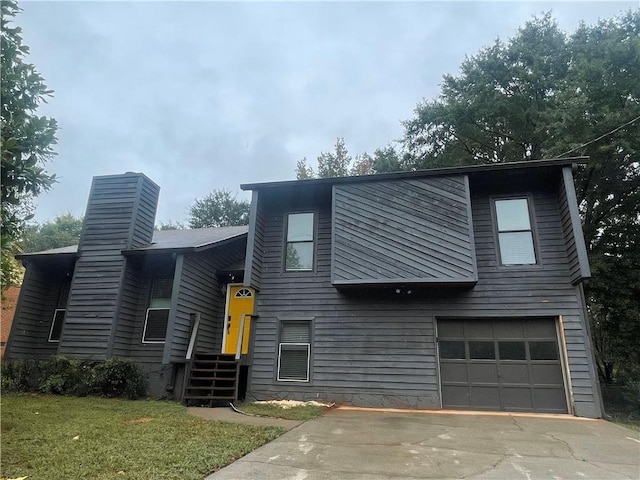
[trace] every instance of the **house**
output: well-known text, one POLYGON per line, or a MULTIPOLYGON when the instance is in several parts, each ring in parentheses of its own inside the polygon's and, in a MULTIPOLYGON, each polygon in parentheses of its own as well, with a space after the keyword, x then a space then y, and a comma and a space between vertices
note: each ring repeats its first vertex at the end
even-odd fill
POLYGON ((252 324, 247 397, 255 399, 321 399, 362 406, 437 409, 493 410, 574 414, 586 417, 601 417, 602 408, 586 313, 583 283, 590 275, 573 182, 572 165, 581 159, 563 159, 451 168, 368 176, 277 182, 242 185, 242 189, 253 191, 244 284, 258 292, 252 324))
POLYGON ((27 267, 5 356, 5 360, 38 359, 61 355, 88 360, 106 360, 112 358, 131 358, 140 364, 148 375, 150 391, 155 396, 182 396, 184 369, 192 353, 217 351, 226 335, 221 322, 230 301, 229 289, 241 282, 248 227, 232 227, 167 231, 153 231, 159 191, 159 187, 141 173, 127 174, 95 177, 92 185, 79 245, 17 256, 27 267))
POLYGON ((572 414, 585 417, 601 417, 602 407, 587 321, 583 284, 590 275, 571 171, 580 158, 462 167, 354 177, 277 182, 241 185, 252 192, 250 226, 186 231, 152 232, 158 187, 141 173, 94 178, 80 246, 22 256, 27 271, 6 355, 10 359, 59 354, 99 360, 115 357, 134 358, 149 374, 154 393, 192 402, 236 399, 319 399, 360 406, 408 408, 490 410, 572 414))

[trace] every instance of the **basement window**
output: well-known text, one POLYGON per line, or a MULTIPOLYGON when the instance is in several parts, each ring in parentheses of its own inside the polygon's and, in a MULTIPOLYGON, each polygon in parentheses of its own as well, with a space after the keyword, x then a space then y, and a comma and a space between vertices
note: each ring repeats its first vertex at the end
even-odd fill
POLYGON ((151 295, 148 308, 146 314, 142 340, 142 343, 164 343, 166 338, 166 333, 170 309, 173 279, 155 279, 152 284, 151 295))
POLYGON ((311 322, 307 321, 302 322, 298 321, 283 321, 281 324, 279 349, 278 350, 278 364, 277 381, 309 382, 310 347, 310 328, 311 322))

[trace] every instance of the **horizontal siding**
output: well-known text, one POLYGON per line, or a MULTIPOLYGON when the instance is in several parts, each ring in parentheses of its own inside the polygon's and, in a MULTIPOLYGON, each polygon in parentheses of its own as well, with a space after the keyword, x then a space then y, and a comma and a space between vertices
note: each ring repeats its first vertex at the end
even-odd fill
POLYGON ((8 360, 37 359, 49 357, 56 354, 58 349, 58 343, 48 341, 50 331, 62 284, 66 277, 67 270, 72 273, 72 264, 65 269, 59 266, 51 273, 58 273, 52 276, 44 265, 41 266, 32 261, 27 267, 21 288, 4 358, 8 360))
POLYGON ((252 199, 250 215, 250 225, 247 244, 245 267, 244 285, 252 287, 257 290, 261 288, 262 265, 264 250, 264 218, 261 205, 259 201, 259 192, 255 190, 252 194, 252 199))
POLYGON ((468 207, 470 201, 464 176, 404 180, 342 185, 335 186, 333 194, 333 284, 347 283, 396 282, 468 282, 476 279, 471 224, 468 207))
POLYGON ((318 212, 317 264, 313 272, 282 272, 284 220, 288 209, 275 200, 264 202, 264 247, 262 287, 257 297, 257 313, 249 396, 259 399, 274 398, 323 399, 363 405, 406 406, 432 408, 440 406, 437 369, 435 319, 461 317, 468 318, 563 317, 571 378, 576 402, 594 403, 594 380, 584 373, 587 365, 585 325, 580 316, 582 308, 570 279, 557 192, 544 189, 532 193, 540 265, 503 267, 499 263, 491 215, 491 201, 488 195, 471 192, 475 252, 478 269, 478 282, 474 288, 448 287, 414 288, 411 295, 396 295, 392 289, 373 289, 358 291, 338 291, 331 285, 331 208, 326 197, 295 204, 297 208, 317 208, 318 212), (276 382, 278 331, 280 320, 313 317, 311 382, 307 383, 276 382))
POLYGON ((242 260, 246 252, 246 236, 205 252, 185 255, 182 266, 179 290, 177 299, 172 342, 167 351, 165 360, 177 361, 184 360, 190 339, 191 323, 191 314, 200 313, 200 325, 197 336, 196 351, 219 353, 221 350, 224 318, 225 300, 222 290, 223 285, 217 277, 216 272, 224 267, 242 260))

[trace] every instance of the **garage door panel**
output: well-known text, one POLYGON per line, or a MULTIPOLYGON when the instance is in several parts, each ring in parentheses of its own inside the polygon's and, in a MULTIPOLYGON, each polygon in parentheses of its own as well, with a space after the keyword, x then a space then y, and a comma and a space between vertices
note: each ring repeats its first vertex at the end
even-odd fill
POLYGON ((441 377, 446 378, 448 382, 454 382, 468 383, 467 364, 465 363, 449 363, 444 361, 441 365, 441 377))
POLYGON ((558 368, 557 364, 531 364, 532 379, 532 383, 540 385, 563 385, 563 378, 561 370, 558 368))
POLYGON ((472 383, 487 383, 498 384, 498 369, 496 363, 490 364, 485 364, 471 363, 469 366, 469 381, 472 383))
POLYGON ((500 394, 498 386, 472 386, 471 389, 470 401, 472 406, 476 408, 488 408, 495 409, 495 406, 500 404, 500 394))
POLYGON ((530 384, 531 382, 529 375, 529 369, 527 364, 507 364, 501 363, 500 368, 500 380, 502 383, 517 384, 530 384))
POLYGON ((461 320, 451 320, 444 323, 438 325, 438 335, 442 337, 458 337, 460 338, 464 337, 464 325, 465 321, 461 320))
POLYGON ((524 321, 525 329, 525 336, 528 338, 546 338, 551 339, 555 341, 556 337, 556 332, 555 323, 550 321, 546 322, 542 321, 532 321, 524 321))
POLYGON ((504 387, 503 385, 501 394, 504 407, 508 409, 533 410, 533 402, 531 390, 532 390, 530 386, 522 387, 504 387))
POLYGON ((443 404, 447 405, 447 408, 470 408, 469 387, 467 386, 461 386, 443 385, 441 389, 442 390, 443 404))
POLYGON ((525 338, 524 330, 523 326, 523 322, 519 320, 494 320, 494 327, 496 332, 500 332, 500 336, 503 338, 507 338, 520 339, 525 338))
POLYGON ((554 319, 488 319, 438 320, 438 335, 443 408, 473 408, 485 410, 532 411, 567 413, 566 396, 554 319))
POLYGON ((557 388, 548 388, 541 387, 533 389, 533 397, 536 409, 542 411, 561 413, 567 413, 566 407, 563 405, 566 405, 565 393, 563 388, 555 387, 557 388))

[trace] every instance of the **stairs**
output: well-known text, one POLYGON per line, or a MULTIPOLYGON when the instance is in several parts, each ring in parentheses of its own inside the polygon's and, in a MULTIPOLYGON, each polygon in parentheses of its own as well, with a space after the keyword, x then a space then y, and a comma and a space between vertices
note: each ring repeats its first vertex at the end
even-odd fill
POLYGON ((187 406, 198 406, 207 405, 211 407, 218 405, 225 405, 236 400, 240 366, 234 355, 197 353, 194 357, 187 375, 183 400, 187 406))

